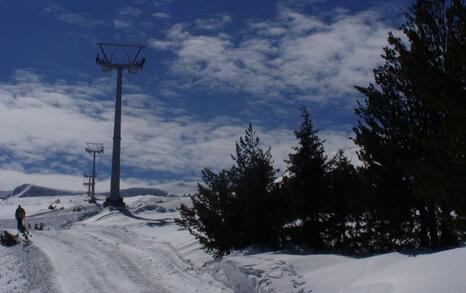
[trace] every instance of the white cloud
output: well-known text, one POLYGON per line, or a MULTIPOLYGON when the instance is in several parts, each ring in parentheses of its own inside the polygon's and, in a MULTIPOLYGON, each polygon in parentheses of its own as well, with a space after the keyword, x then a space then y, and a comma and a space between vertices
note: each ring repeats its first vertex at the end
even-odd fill
POLYGON ((0 169, 0 186, 2 190, 11 190, 20 185, 27 183, 42 186, 48 187, 52 187, 57 189, 74 190, 83 190, 82 186, 83 182, 83 178, 79 176, 60 174, 32 173, 28 174, 23 171, 10 170, 6 169, 0 169))
POLYGON ((166 50, 173 46, 173 43, 168 41, 163 41, 155 39, 150 39, 148 42, 149 46, 150 46, 155 49, 162 50, 166 50))
MULTIPOLYGON (((8 154, 0 159, 0 189, 7 189, 26 182, 60 188, 76 189, 82 185, 81 173, 88 167, 88 158, 83 149, 85 142, 103 142, 107 148, 105 154, 99 157, 99 164, 110 167, 113 126, 113 99, 102 99, 113 94, 113 80, 101 78, 91 83, 67 83, 63 82, 49 83, 42 81, 41 77, 28 71, 17 70, 13 82, 0 84, 0 151, 8 154)), ((180 190, 187 187, 180 183, 186 180, 191 188, 201 169, 207 167, 217 170, 230 167, 232 163, 230 156, 234 151, 234 142, 242 135, 247 125, 231 117, 219 116, 205 122, 185 115, 183 109, 169 108, 144 92, 124 93, 122 141, 122 171, 129 167, 136 170, 172 174, 178 180, 161 182, 152 178, 126 180, 127 184, 149 186, 164 184, 180 190)), ((276 167, 284 171, 286 167, 284 161, 297 143, 292 130, 280 128, 274 129, 255 128, 265 147, 272 146, 272 152, 276 167)), ((322 137, 327 140, 325 149, 331 154, 342 147, 351 153, 355 150, 347 132, 321 131, 322 137)), ((127 86, 134 90, 138 91, 137 87, 127 86)), ((104 175, 100 178, 108 178, 108 174, 104 175)), ((107 185, 105 179, 101 185, 107 185)))
POLYGON ((118 29, 128 29, 133 27, 133 26, 132 22, 128 20, 118 19, 114 19, 113 22, 114 27, 118 29))
MULTIPOLYGON (((0 133, 2 140, 0 147, 13 153, 20 163, 40 163, 55 155, 76 155, 82 152, 83 143, 87 141, 99 141, 102 137, 106 137, 105 133, 111 133, 112 109, 113 102, 108 100, 92 101, 93 97, 98 98, 105 94, 109 94, 112 90, 109 81, 105 79, 101 79, 89 84, 80 83, 76 84, 57 83, 49 84, 41 81, 38 75, 23 71, 17 71, 16 80, 12 83, 0 84, 0 94, 2 98, 0 104, 0 122, 2 126, 0 133)), ((109 142, 108 138, 105 142, 109 142)))
POLYGON ((144 11, 137 7, 126 6, 119 9, 116 15, 113 19, 111 23, 113 27, 121 31, 116 31, 114 37, 115 39, 124 40, 127 42, 136 43, 143 43, 147 39, 146 32, 152 30, 154 25, 151 19, 144 18, 143 15, 144 11))
MULTIPOLYGON (((104 98, 113 95, 114 81, 105 77, 89 83, 82 82, 68 83, 63 81, 52 83, 43 81, 40 76, 28 71, 18 70, 13 81, 0 84, 0 151, 9 154, 0 160, 0 170, 34 175, 22 175, 17 178, 4 178, 3 185, 10 180, 15 183, 23 181, 40 184, 39 180, 45 180, 41 185, 46 185, 56 179, 66 185, 73 186, 82 181, 81 174, 88 166, 88 158, 83 149, 85 142, 104 142, 106 149, 105 154, 99 158, 99 165, 110 167, 113 126, 113 99, 104 98), (38 178, 36 182, 27 178, 38 178), (64 176, 62 181, 57 175, 64 176)), ((140 171, 156 172, 170 174, 179 181, 193 181, 193 177, 199 176, 201 168, 208 167, 216 170, 230 167, 232 163, 230 156, 234 151, 234 142, 242 135, 247 124, 229 117, 219 116, 207 121, 201 121, 185 114, 185 110, 168 107, 131 85, 126 85, 124 97, 122 140, 122 169, 131 168, 140 171)), ((263 139, 265 146, 273 146, 272 150, 277 166, 284 169, 283 160, 289 152, 294 140, 293 131, 284 129, 266 129, 258 128, 258 133, 263 139)), ((160 183, 149 178, 144 181, 160 183)), ((109 177, 105 173, 102 178, 109 177)), ((0 189, 5 189, 1 184, 0 189)))
POLYGON ((152 39, 148 43, 153 49, 168 50, 176 54, 170 65, 171 71, 177 76, 186 77, 186 86, 196 87, 208 90, 231 92, 242 92, 264 99, 293 99, 323 102, 339 101, 354 93, 353 84, 366 84, 372 80, 372 69, 381 63, 380 55, 386 42, 388 31, 392 29, 382 22, 376 12, 366 11, 355 14, 349 14, 340 10, 330 21, 288 9, 282 8, 275 19, 265 22, 249 21, 247 32, 241 35, 215 34, 199 34, 194 31, 201 21, 196 21, 193 25, 183 24, 176 24, 167 31, 165 39, 152 39))
POLYGON ((120 15, 136 17, 140 16, 143 13, 141 9, 134 7, 126 6, 118 11, 118 12, 120 15))
POLYGON ((159 19, 169 19, 171 17, 168 13, 160 12, 156 12, 152 14, 153 17, 159 19))
POLYGON ((105 22, 103 20, 94 18, 86 14, 82 13, 71 12, 67 10, 63 7, 59 5, 55 4, 49 4, 43 11, 50 14, 55 16, 59 20, 66 23, 78 26, 85 28, 91 28, 102 25, 105 25, 105 22))
POLYGON ((352 132, 342 131, 329 130, 325 130, 318 133, 319 137, 324 141, 324 147, 329 158, 333 157, 337 152, 339 150, 343 150, 345 154, 353 165, 359 166, 361 163, 357 155, 360 148, 355 144, 351 138, 354 134, 352 132))
POLYGON ((223 28, 227 25, 232 22, 232 17, 228 15, 218 15, 216 16, 211 18, 203 19, 195 19, 194 23, 197 29, 206 30, 218 30, 223 28))

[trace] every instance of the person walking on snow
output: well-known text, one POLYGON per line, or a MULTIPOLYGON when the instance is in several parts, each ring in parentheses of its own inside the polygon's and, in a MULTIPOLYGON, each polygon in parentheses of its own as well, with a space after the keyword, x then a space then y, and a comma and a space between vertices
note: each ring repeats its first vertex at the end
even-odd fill
POLYGON ((17 223, 18 231, 23 232, 25 231, 25 228, 23 224, 23 221, 25 217, 25 210, 20 206, 22 205, 18 205, 18 209, 17 207, 15 214, 15 217, 17 221, 17 223))

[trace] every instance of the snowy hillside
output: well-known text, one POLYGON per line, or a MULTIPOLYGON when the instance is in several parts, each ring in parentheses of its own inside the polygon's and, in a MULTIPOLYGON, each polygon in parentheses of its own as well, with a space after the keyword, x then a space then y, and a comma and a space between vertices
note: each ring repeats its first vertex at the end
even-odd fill
MULTIPOLYGON (((139 188, 135 187, 137 188, 129 188, 120 190, 120 196, 125 197, 130 197, 140 195, 153 195, 164 196, 168 196, 168 193, 162 190, 155 188, 139 188)), ((107 196, 111 193, 108 192, 101 194, 107 196)))
POLYGON ((32 242, 10 247, 0 246, 0 292, 243 292, 384 293, 461 293, 466 292, 466 248, 455 249, 433 254, 413 256, 395 253, 366 258, 352 258, 334 255, 305 255, 281 252, 260 253, 253 251, 238 252, 219 260, 215 260, 201 250, 199 244, 191 235, 174 224, 174 218, 178 217, 177 207, 190 198, 146 195, 127 198, 128 212, 122 212, 87 203, 84 196, 64 197, 15 197, 0 201, 0 229, 6 229, 15 234, 14 210, 18 204, 24 206, 28 215, 26 220, 27 224, 45 223, 46 231, 32 230, 32 242), (57 209, 47 209, 52 203, 57 209))
MULTIPOLYGON (((0 191, 0 197, 24 197, 47 196, 58 196, 71 195, 84 194, 84 191, 77 191, 61 190, 48 187, 41 186, 29 184, 24 184, 17 187, 12 191, 0 191)), ((145 188, 133 187, 135 188, 120 189, 120 195, 124 197, 128 197, 140 195, 150 195, 167 196, 171 196, 166 192, 156 188, 145 188)), ((104 193, 101 193, 101 195, 106 196, 110 195, 109 191, 104 193)))

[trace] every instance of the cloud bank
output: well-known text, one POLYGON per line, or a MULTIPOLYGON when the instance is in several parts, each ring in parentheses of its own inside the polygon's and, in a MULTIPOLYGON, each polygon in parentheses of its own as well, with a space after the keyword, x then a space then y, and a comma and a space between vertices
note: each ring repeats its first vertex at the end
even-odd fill
POLYGON ((197 20, 192 23, 176 23, 167 30, 164 38, 151 38, 148 43, 151 48, 170 52, 175 56, 169 63, 171 72, 178 77, 185 77, 185 85, 189 87, 218 92, 245 93, 257 98, 269 100, 284 100, 309 101, 323 103, 331 102, 353 104, 354 100, 347 97, 354 96, 354 85, 366 84, 372 80, 372 69, 381 63, 382 48, 386 43, 387 34, 392 28, 383 22, 379 14, 373 11, 364 11, 354 14, 349 14, 343 10, 336 10, 332 19, 311 15, 307 15, 285 7, 281 7, 275 19, 266 21, 250 20, 243 31, 239 33, 229 33, 221 28, 232 21, 231 17, 226 16, 203 20, 197 20))
MULTIPOLYGON (((85 142, 103 142, 106 147, 106 154, 99 158, 99 164, 106 165, 109 170, 113 128, 113 99, 107 96, 113 97, 113 81, 104 76, 91 82, 68 83, 63 81, 47 82, 40 76, 28 71, 18 70, 12 81, 0 84, 0 138, 0 150, 3 154, 0 160, 1 182, 0 189, 8 189, 24 180, 33 183, 76 190, 81 188, 81 175, 88 167, 88 160, 83 150, 85 142)), ((234 142, 242 135, 247 124, 230 117, 216 117, 210 120, 202 121, 184 114, 183 109, 172 108, 157 101, 157 98, 140 91, 137 87, 129 87, 130 91, 124 95, 122 142, 122 172, 128 167, 137 172, 147 172, 152 175, 125 181, 145 185, 171 185, 179 188, 179 182, 192 182, 198 179, 201 168, 208 167, 216 170, 230 167, 232 163, 230 156, 234 151, 234 142), (157 174, 170 174, 179 179, 173 180, 158 180, 157 174)), ((292 130, 257 127, 257 131, 265 146, 272 146, 272 153, 277 166, 284 171, 285 165, 283 161, 296 143, 292 130)), ((327 131, 322 133, 323 138, 331 142, 329 151, 348 142, 348 134, 343 132, 327 131)), ((105 181, 109 174, 102 174, 100 179, 105 181)))

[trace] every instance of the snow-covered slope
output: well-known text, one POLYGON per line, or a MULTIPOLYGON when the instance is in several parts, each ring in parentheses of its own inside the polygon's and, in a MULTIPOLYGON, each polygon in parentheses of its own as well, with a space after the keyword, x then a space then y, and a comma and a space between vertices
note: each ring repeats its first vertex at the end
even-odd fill
POLYGON ((229 256, 214 264, 217 269, 217 274, 239 292, 283 292, 364 293, 438 293, 442 292, 455 293, 466 292, 466 248, 459 248, 437 253, 412 256, 394 253, 359 259, 333 255, 304 255, 275 252, 254 254, 239 253, 229 256))
MULTIPOLYGON (((125 197, 129 197, 141 195, 153 195, 164 196, 168 196, 168 193, 162 190, 155 188, 139 188, 138 187, 134 188, 120 189, 120 196, 125 197)), ((102 194, 106 196, 107 196, 111 193, 107 192, 102 194)))
POLYGON ((32 225, 42 222, 46 224, 46 231, 32 231, 32 242, 8 248, 0 246, 0 292, 238 292, 243 293, 258 292, 367 293, 466 293, 466 247, 436 253, 413 256, 396 253, 387 254, 365 258, 354 258, 335 255, 306 255, 290 252, 275 252, 261 253, 253 250, 238 252, 219 260, 215 260, 200 249, 199 243, 187 232, 175 225, 174 220, 179 215, 176 209, 181 203, 187 203, 190 198, 147 195, 130 197, 124 200, 130 209, 124 212, 86 203, 84 196, 64 197, 39 197, 11 198, 0 202, 0 229, 7 229, 14 233, 14 211, 18 203, 24 206, 28 216, 26 222, 32 225), (58 209, 48 210, 49 203, 53 203, 58 209))

